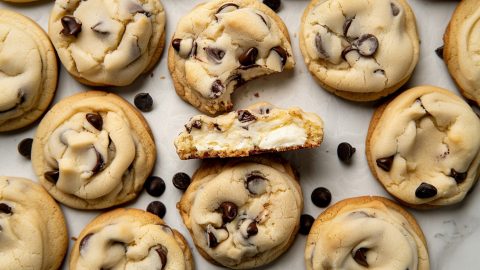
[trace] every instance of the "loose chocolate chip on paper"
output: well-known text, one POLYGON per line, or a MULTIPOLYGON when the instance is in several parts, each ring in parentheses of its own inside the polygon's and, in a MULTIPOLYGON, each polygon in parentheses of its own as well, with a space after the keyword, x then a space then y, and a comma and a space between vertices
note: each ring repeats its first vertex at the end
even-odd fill
POLYGON ((165 216, 166 212, 166 208, 164 204, 162 202, 158 201, 153 201, 147 206, 146 211, 156 215, 161 218, 162 218, 165 216))
POLYGON ((76 18, 68 15, 61 18, 61 21, 63 28, 61 32, 64 35, 69 36, 73 36, 77 37, 78 35, 81 31, 82 23, 76 18))
POLYGON ((330 204, 332 196, 329 190, 323 187, 319 187, 314 190, 311 195, 311 199, 315 206, 322 207, 322 208, 326 207, 330 204))
POLYGON ((28 159, 32 158, 31 157, 31 152, 33 140, 32 138, 28 138, 24 139, 18 144, 17 149, 20 154, 21 155, 28 159))
POLYGON ((95 128, 100 131, 102 130, 103 126, 103 119, 101 115, 97 113, 87 113, 86 116, 86 120, 95 128))
POLYGON ((340 160, 344 162, 348 163, 350 162, 352 157, 356 150, 355 148, 348 143, 347 142, 343 142, 339 144, 337 148, 337 154, 340 160))
POLYGON ((439 58, 443 59, 444 48, 443 44, 442 46, 437 48, 435 51, 435 52, 439 58))
POLYGON ((148 112, 152 110, 153 106, 153 100, 151 96, 147 93, 140 93, 135 96, 134 101, 135 106, 140 110, 144 112, 148 112))
POLYGON ((433 197, 437 195, 437 191, 436 187, 430 184, 423 182, 416 188, 415 195, 417 198, 424 199, 433 197))
POLYGON ((185 173, 181 172, 176 174, 175 174, 172 180, 174 186, 178 189, 182 190, 186 190, 190 184, 191 180, 191 178, 185 173))
POLYGON ((300 224, 299 233, 303 235, 308 235, 315 220, 312 216, 307 214, 303 214, 300 218, 300 224))
POLYGON ((144 184, 144 187, 148 194, 152 196, 157 197, 161 196, 164 192, 166 188, 166 185, 163 179, 157 176, 151 176, 149 177, 148 177, 144 184))

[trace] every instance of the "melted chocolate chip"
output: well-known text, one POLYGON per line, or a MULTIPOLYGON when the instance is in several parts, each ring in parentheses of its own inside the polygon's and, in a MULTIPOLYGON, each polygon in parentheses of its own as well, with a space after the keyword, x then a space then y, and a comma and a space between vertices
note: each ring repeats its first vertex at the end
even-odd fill
POLYGON ((239 110, 238 112, 237 110, 238 120, 243 123, 248 122, 255 121, 257 118, 251 113, 247 110, 239 110))
POLYGON ((258 49, 254 47, 251 47, 242 53, 239 57, 239 61, 242 66, 250 66, 255 64, 258 54, 258 49))
POLYGON ((214 63, 219 64, 225 55, 225 51, 222 50, 217 48, 208 47, 204 48, 204 49, 207 55, 214 63))
POLYGON ((222 130, 220 126, 218 125, 220 124, 214 123, 213 125, 216 130, 221 132, 222 130))
POLYGON ((219 209, 222 213, 222 219, 224 223, 228 223, 234 220, 236 217, 238 213, 238 209, 237 205, 231 202, 224 202, 220 204, 219 209))
POLYGON ((353 51, 357 51, 359 50, 354 47, 349 45, 350 46, 348 46, 345 48, 343 50, 341 54, 342 57, 345 61, 346 59, 346 55, 351 52, 353 51))
POLYGON ((279 0, 263 0, 263 3, 273 10, 273 11, 277 12, 279 9, 281 5, 281 1, 279 0))
POLYGON ((185 173, 181 172, 176 174, 175 174, 172 180, 174 186, 178 189, 182 190, 186 190, 190 184, 191 180, 189 176, 185 173))
POLYGON ((79 251, 82 252, 86 247, 91 236, 93 236, 93 233, 90 233, 86 235, 85 236, 80 242, 79 247, 79 251))
POLYGON ((288 55, 287 51, 283 48, 279 46, 278 46, 271 49, 272 50, 276 52, 277 52, 280 57, 282 64, 283 67, 286 63, 288 55))
POLYGON ((159 256, 162 264, 162 266, 161 270, 163 270, 165 267, 167 263, 167 258, 168 250, 165 246, 161 245, 159 245, 159 247, 155 249, 155 250, 159 256))
POLYGON ((98 34, 103 35, 107 35, 109 34, 109 30, 108 32, 103 26, 103 23, 101 22, 99 22, 97 23, 91 27, 91 30, 98 34))
POLYGON ((315 39, 315 45, 318 52, 325 58, 329 58, 329 56, 325 49, 324 49, 321 36, 320 34, 316 34, 315 39))
POLYGON ((8 214, 12 214, 12 210, 10 206, 4 203, 0 203, 0 213, 8 214))
POLYGON ((353 255, 353 259, 360 265, 368 268, 369 266, 368 262, 367 261, 366 252, 367 254, 368 250, 367 248, 358 248, 353 255))
POLYGON ((207 229, 206 234, 207 242, 207 246, 211 248, 214 248, 218 246, 218 241, 213 232, 207 229))
POLYGON ((185 128, 189 134, 192 130, 192 128, 201 129, 202 127, 202 122, 200 120, 196 120, 190 123, 185 125, 185 128))
POLYGON ((103 119, 101 115, 96 113, 87 113, 86 116, 86 120, 95 128, 100 131, 102 130, 103 126, 103 119))
POLYGON ((435 51, 435 52, 439 58, 443 59, 444 48, 443 44, 442 46, 437 48, 435 51))
POLYGON ((31 159, 31 152, 33 140, 32 138, 28 138, 24 139, 18 144, 17 149, 20 154, 21 155, 26 158, 29 159, 31 159))
POLYGON ((166 207, 162 202, 158 201, 153 201, 147 206, 146 211, 158 216, 158 217, 162 218, 165 216, 166 212, 166 207))
POLYGON ((350 162, 352 157, 356 150, 356 149, 346 142, 343 142, 339 144, 337 148, 337 154, 340 160, 346 163, 348 163, 350 162))
POLYGON ((374 35, 370 34, 364 34, 354 41, 352 45, 357 48, 360 55, 365 56, 371 56, 376 52, 379 45, 378 40, 374 35))
POLYGON ((245 184, 247 189, 250 193, 254 195, 258 195, 264 192, 265 190, 265 185, 267 180, 261 172, 257 171, 253 171, 247 175, 245 184))
POLYGON ((299 233, 303 235, 308 235, 315 220, 312 216, 307 214, 303 214, 300 218, 300 224, 299 233))
POLYGON ((134 99, 134 103, 137 108, 143 112, 148 112, 152 110, 153 106, 153 100, 151 96, 147 93, 140 93, 136 95, 134 99))
POLYGON ((177 39, 179 38, 175 39, 172 42, 172 46, 175 50, 175 51, 179 52, 180 51, 180 47, 181 45, 182 39, 177 39))
POLYGON ((375 71, 374 69, 374 74, 382 74, 380 75, 385 76, 385 70, 381 69, 376 69, 375 71))
POLYGON ((397 16, 400 12, 400 9, 393 3, 391 3, 391 7, 392 13, 393 16, 397 16))
POLYGON ((102 156, 95 148, 96 157, 97 159, 95 167, 92 169, 92 173, 95 174, 99 172, 104 169, 105 164, 102 156))
POLYGON ((433 197, 437 195, 437 189, 433 185, 423 182, 418 186, 418 187, 415 192, 415 196, 418 198, 424 199, 433 197))
POLYGON ((78 35, 81 31, 82 23, 76 18, 68 15, 61 18, 61 21, 63 28, 61 32, 63 35, 70 36, 78 36, 78 35))
POLYGON ((152 176, 148 177, 144 184, 144 187, 148 194, 152 196, 157 197, 161 196, 164 192, 166 188, 166 185, 163 179, 159 177, 155 176, 152 176))
POLYGON ((44 173, 44 176, 46 180, 54 184, 58 181, 59 177, 59 171, 57 170, 52 170, 54 171, 49 171, 44 173))
POLYGON ((257 235, 258 234, 258 230, 257 223, 254 221, 253 221, 247 226, 247 230, 246 231, 248 236, 247 237, 247 238, 253 236, 257 235))
POLYGON ((394 160, 394 156, 389 156, 391 157, 381 158, 376 160, 376 162, 377 166, 384 170, 384 171, 388 172, 390 171, 394 160))
POLYGON ((219 79, 216 79, 212 84, 210 97, 213 98, 217 98, 222 95, 225 89, 225 88, 222 83, 219 79))
POLYGON ((464 172, 462 173, 458 172, 454 169, 451 169, 450 177, 453 177, 457 183, 458 184, 464 182, 468 174, 468 172, 464 172))
POLYGON ((343 34, 346 38, 348 34, 348 31, 353 21, 354 17, 352 18, 346 18, 346 19, 343 26, 343 34))
POLYGON ((217 13, 225 12, 229 12, 239 8, 239 6, 233 3, 227 3, 223 5, 217 10, 218 11, 215 13, 219 14, 217 13))
POLYGON ((326 207, 330 204, 332 196, 329 190, 323 187, 318 187, 320 188, 317 188, 312 192, 311 197, 312 202, 318 207, 322 207, 322 208, 326 207))

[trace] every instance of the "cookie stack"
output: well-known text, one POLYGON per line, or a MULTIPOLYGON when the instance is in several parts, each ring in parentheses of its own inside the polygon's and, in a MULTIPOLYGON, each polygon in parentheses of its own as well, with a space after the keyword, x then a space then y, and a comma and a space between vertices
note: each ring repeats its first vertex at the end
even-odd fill
MULTIPOLYGON (((321 116, 297 107, 281 108, 263 100, 234 110, 234 92, 251 81, 292 74, 296 64, 288 27, 276 13, 280 6, 279 0, 211 0, 196 6, 180 18, 170 40, 166 43, 166 13, 160 0, 56 0, 50 15, 47 34, 31 19, 10 10, 0 10, 0 132, 16 132, 32 124, 36 126, 34 139, 22 141, 18 148, 20 153, 31 160, 36 179, 0 176, 0 259, 3 269, 60 269, 63 263, 69 269, 137 269, 188 270, 209 268, 194 260, 195 251, 211 264, 232 269, 250 269, 265 266, 283 256, 295 242, 298 234, 307 235, 303 253, 305 269, 431 269, 427 241, 415 217, 399 205, 425 210, 461 203, 472 190, 480 175, 480 119, 469 104, 451 91, 434 86, 419 86, 404 90, 420 59, 420 42, 415 15, 407 0, 312 0, 300 16, 299 47, 307 69, 321 88, 341 98, 356 102, 377 101, 365 140, 366 161, 373 176, 396 201, 370 194, 344 199, 331 205, 332 193, 324 187, 315 188, 310 196, 313 204, 325 209, 316 219, 304 212, 305 200, 299 173, 281 153, 321 147, 326 131, 321 116), (203 113, 189 118, 170 146, 178 154, 169 161, 184 164, 190 159, 202 160, 192 177, 180 172, 173 177, 173 185, 184 193, 176 198, 179 217, 185 226, 178 231, 165 224, 166 206, 160 201, 151 202, 145 211, 124 206, 138 198, 144 189, 152 196, 159 197, 166 191, 166 183, 153 174, 158 154, 153 131, 142 113, 152 110, 153 98, 144 92, 136 96, 134 105, 105 87, 130 86, 155 69, 166 44, 168 53, 163 64, 171 74, 172 89, 179 97, 203 113), (103 211, 78 234, 66 260, 68 245, 67 225, 76 222, 70 211, 66 221, 59 203, 80 211, 98 210, 103 211), (69 75, 81 84, 102 89, 84 91, 60 100, 49 108, 57 89, 59 73, 57 57, 69 75), (182 229, 191 236, 185 239, 182 229)), ((445 47, 441 53, 449 71, 464 97, 480 105, 478 54, 480 3, 475 0, 463 0, 458 5, 444 36, 445 47)), ((338 146, 337 153, 340 160, 349 165, 356 149, 346 141, 338 146)), ((167 126, 155 125, 162 132, 168 132, 167 126)))

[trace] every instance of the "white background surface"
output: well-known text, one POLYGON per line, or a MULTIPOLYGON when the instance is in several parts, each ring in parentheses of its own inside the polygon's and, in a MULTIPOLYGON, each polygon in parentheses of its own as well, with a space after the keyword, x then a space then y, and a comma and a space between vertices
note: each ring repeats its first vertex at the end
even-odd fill
MULTIPOLYGON (((275 75, 249 83, 234 94, 235 109, 260 101, 267 101, 281 107, 299 106, 305 110, 315 112, 323 118, 325 123, 325 140, 319 149, 292 152, 282 155, 293 162, 300 172, 305 204, 304 212, 316 216, 323 211, 311 204, 310 195, 314 188, 321 186, 327 187, 332 193, 333 203, 345 198, 363 195, 388 195, 372 176, 368 168, 364 152, 364 141, 374 104, 359 104, 348 102, 327 93, 316 84, 307 71, 298 47, 298 36, 301 14, 309 1, 284 0, 279 14, 289 29, 297 65, 293 71, 275 75), (344 141, 351 143, 357 150, 349 167, 341 164, 336 155, 337 144, 344 141), (254 93, 259 93, 259 98, 255 97, 254 93)), ((166 222, 184 234, 193 248, 191 239, 175 207, 182 194, 170 181, 175 172, 183 171, 191 175, 199 165, 199 161, 181 161, 176 155, 173 140, 188 119, 199 112, 176 96, 167 68, 165 52, 153 73, 140 77, 133 85, 123 88, 109 88, 131 102, 136 93, 147 92, 154 98, 154 111, 144 114, 154 133, 158 151, 157 162, 154 173, 164 179, 167 185, 166 192, 159 198, 167 207, 166 222)), ((422 227, 428 242, 432 269, 480 269, 476 262, 480 240, 480 196, 478 186, 461 205, 426 212, 412 211, 422 227)), ((416 15, 421 42, 420 60, 411 81, 402 89, 425 84, 437 85, 458 93, 443 63, 433 51, 442 44, 443 32, 458 1, 450 0, 409 0, 416 15)), ((0 175, 27 177, 36 180, 30 162, 18 154, 17 145, 23 138, 33 137, 37 123, 31 127, 8 134, 0 134, 0 175)), ((303 252, 306 237, 299 235, 291 249, 272 264, 261 269, 304 269, 303 252)), ((0 7, 20 12, 35 20, 46 30, 52 1, 43 1, 35 4, 19 5, 0 3, 0 7)), ((167 13, 167 45, 180 17, 201 1, 181 0, 162 0, 167 13)), ((68 225, 70 237, 75 237, 89 221, 100 212, 79 211, 63 206, 68 225)), ((65 97, 90 88, 77 82, 61 67, 55 103, 65 97)), ((143 191, 137 200, 125 206, 145 209, 149 202, 156 200, 143 191)), ((208 263, 193 249, 197 269, 220 269, 208 263)))

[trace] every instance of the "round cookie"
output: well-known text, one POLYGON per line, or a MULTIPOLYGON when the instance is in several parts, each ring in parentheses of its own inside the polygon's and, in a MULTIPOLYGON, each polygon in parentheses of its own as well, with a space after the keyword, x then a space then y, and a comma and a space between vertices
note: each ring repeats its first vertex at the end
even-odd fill
POLYGON ((480 104, 480 76, 479 59, 480 55, 479 51, 480 47, 478 41, 480 37, 480 6, 476 0, 462 0, 458 5, 451 19, 444 36, 444 49, 443 57, 447 65, 450 74, 465 97, 473 101, 478 105, 480 104))
POLYGON ((306 65, 313 76, 323 88, 342 98, 354 101, 369 101, 376 100, 395 91, 408 81, 418 61, 419 55, 419 40, 417 32, 415 16, 406 0, 312 0, 304 12, 301 23, 300 38, 300 46, 306 65))
POLYGON ((231 110, 232 106, 231 94, 237 88, 246 82, 255 78, 293 68, 295 64, 288 31, 282 20, 267 6, 256 0, 214 0, 199 5, 182 18, 179 22, 168 52, 168 66, 178 95, 204 113, 215 114, 231 110))
POLYGON ((1 268, 7 270, 46 270, 59 269, 62 263, 63 259, 68 247, 68 236, 65 221, 61 209, 57 204, 41 186, 29 180, 22 178, 0 176, 0 260, 2 264, 1 268))
POLYGON ((0 68, 1 72, 0 81, 0 132, 15 130, 27 126, 39 118, 46 110, 54 96, 57 85, 58 72, 56 55, 48 37, 41 27, 30 19, 18 13, 0 8, 0 68))
POLYGON ((453 204, 462 201, 479 177, 480 157, 480 140, 476 134, 480 134, 480 119, 466 102, 449 91, 432 86, 421 86, 406 91, 387 104, 380 107, 375 111, 371 121, 366 142, 366 154, 370 169, 374 175, 390 194, 409 206, 417 208, 430 208, 453 204))
POLYGON ((286 251, 294 241, 299 227, 299 222, 303 207, 302 191, 292 167, 285 161, 278 158, 262 156, 233 160, 210 160, 205 162, 196 172, 192 178, 192 182, 183 196, 177 207, 201 255, 211 262, 234 269, 249 269, 267 264, 274 260, 286 251))
POLYGON ((401 270, 410 269, 429 270, 429 259, 426 241, 422 231, 413 216, 396 204, 386 198, 365 196, 347 199, 339 202, 325 210, 315 221, 308 236, 305 251, 305 262, 307 270, 364 269, 378 269, 401 270))
POLYGON ((35 135, 32 148, 32 164, 40 182, 56 200, 71 207, 81 209, 101 209, 117 205, 134 199, 142 189, 143 185, 153 168, 156 157, 156 149, 151 131, 145 119, 133 106, 120 97, 110 93, 95 91, 90 91, 71 96, 57 103, 46 115, 40 124, 35 135))
POLYGON ((185 239, 179 232, 169 227, 158 216, 136 209, 117 209, 98 216, 85 227, 79 236, 72 249, 69 264, 69 269, 74 270, 107 269, 144 269, 179 270, 194 270, 194 264, 191 252, 185 239))
POLYGON ((49 35, 56 49, 60 59, 68 72, 81 83, 94 86, 123 86, 131 84, 140 74, 149 72, 159 60, 165 43, 165 12, 160 0, 91 0, 87 1, 75 0, 57 0, 51 13, 49 24, 49 35))

